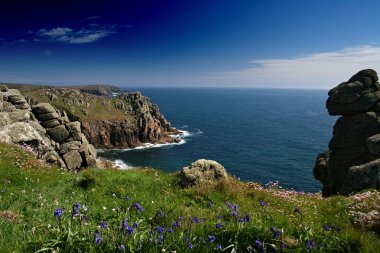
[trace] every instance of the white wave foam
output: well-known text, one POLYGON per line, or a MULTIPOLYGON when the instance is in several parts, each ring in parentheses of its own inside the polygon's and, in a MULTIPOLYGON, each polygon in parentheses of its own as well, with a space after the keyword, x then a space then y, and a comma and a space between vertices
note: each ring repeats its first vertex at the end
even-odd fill
POLYGON ((116 169, 125 170, 132 168, 132 166, 130 166, 123 161, 119 159, 116 160, 112 162, 112 167, 116 169))
POLYGON ((181 133, 178 134, 170 135, 171 137, 176 138, 184 138, 191 137, 193 134, 188 131, 184 130, 177 130, 181 133))

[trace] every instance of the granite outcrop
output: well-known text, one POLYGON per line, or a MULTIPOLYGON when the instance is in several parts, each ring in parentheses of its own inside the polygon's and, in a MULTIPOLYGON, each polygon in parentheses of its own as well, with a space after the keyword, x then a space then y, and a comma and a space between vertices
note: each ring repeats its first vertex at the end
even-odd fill
POLYGON ((328 146, 328 150, 318 155, 316 160, 316 164, 313 171, 316 179, 321 181, 323 186, 322 191, 322 195, 326 197, 338 194, 348 195, 369 188, 380 189, 380 175, 379 171, 380 159, 380 138, 380 87, 377 74, 373 69, 365 69, 352 76, 348 81, 340 84, 328 92, 329 96, 326 103, 327 109, 330 115, 340 115, 333 128, 333 135, 328 146))
POLYGON ((95 148, 90 144, 81 130, 81 124, 77 121, 70 121, 65 112, 58 110, 49 103, 38 103, 31 106, 18 89, 8 89, 6 85, 1 85, 0 90, 0 118, 3 118, 0 122, 0 141, 5 143, 18 145, 27 146, 40 158, 50 163, 56 164, 63 168, 73 171, 78 170, 84 167, 95 165, 97 156, 95 148))

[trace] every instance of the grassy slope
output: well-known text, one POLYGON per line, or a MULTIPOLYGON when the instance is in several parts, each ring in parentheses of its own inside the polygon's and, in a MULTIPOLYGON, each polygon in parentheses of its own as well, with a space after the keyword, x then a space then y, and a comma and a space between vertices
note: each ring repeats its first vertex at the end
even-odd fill
MULTIPOLYGON (((213 252, 219 243, 223 248, 233 245, 242 253, 251 247, 261 253, 260 247, 254 244, 256 239, 264 242, 267 252, 278 250, 284 242, 288 245, 286 252, 306 252, 308 239, 317 241, 312 250, 316 252, 317 244, 324 243, 322 251, 376 252, 380 245, 380 239, 374 234, 353 228, 347 208, 354 203, 353 198, 335 197, 327 199, 288 192, 276 189, 262 189, 258 186, 250 187, 245 184, 234 180, 230 183, 207 188, 180 189, 175 186, 175 175, 144 168, 126 171, 90 169, 77 174, 68 173, 53 167, 48 167, 39 163, 32 155, 17 148, 0 144, 0 252, 33 252, 39 249, 53 250, 60 246, 60 252, 119 252, 118 248, 123 244, 129 249, 137 250, 141 241, 142 252, 158 252, 163 248, 180 252, 190 251, 189 243, 193 244, 193 252, 213 252), (250 213, 251 222, 237 222, 226 205, 226 201, 238 204, 238 217, 244 217, 245 213, 250 213), (128 217, 129 226, 136 221, 140 226, 129 236, 120 228, 123 220, 128 217), (82 203, 81 215, 71 218, 72 205, 76 202, 82 203), (284 232, 280 237, 274 239, 270 230, 271 225, 284 232), (184 217, 179 228, 173 228, 174 232, 169 232, 171 225, 180 216, 184 217), (163 244, 158 243, 160 234, 156 226, 166 227, 163 244), (53 215, 56 208, 65 208, 61 222, 53 215), (96 230, 101 231, 99 235, 103 240, 98 246, 94 242, 94 234, 96 230), (130 206, 136 201, 145 209, 140 213, 130 206), (108 230, 100 228, 101 221, 107 221, 108 230), (214 235, 217 240, 212 243, 208 242, 208 235, 214 235), (196 217, 204 222, 196 223, 188 217, 196 217), (323 231, 326 223, 332 230, 323 231), (222 222, 222 228, 215 228, 218 222, 222 222), (293 211, 298 207, 302 216, 293 211), (84 213, 88 218, 88 222, 83 221, 84 213), (265 205, 260 207, 260 200, 264 200, 265 205), (208 201, 212 201, 212 207, 207 207, 208 201), (129 196, 131 200, 125 200, 125 196, 129 196), (218 214, 224 217, 218 219, 218 214), (166 213, 161 215, 159 211, 166 213)), ((225 252, 231 252, 231 247, 225 252)))

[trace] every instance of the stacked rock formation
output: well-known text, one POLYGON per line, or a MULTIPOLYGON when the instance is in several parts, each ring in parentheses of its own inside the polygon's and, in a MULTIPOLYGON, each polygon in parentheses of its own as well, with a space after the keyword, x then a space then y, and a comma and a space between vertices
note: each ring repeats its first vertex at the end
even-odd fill
POLYGON ((369 188, 380 188, 380 160, 375 160, 380 158, 380 87, 377 74, 374 70, 368 69, 359 72, 353 76, 346 82, 345 81, 329 91, 326 106, 330 115, 342 115, 336 122, 333 129, 333 136, 328 145, 329 149, 323 153, 318 155, 314 171, 314 175, 316 179, 321 181, 323 185, 322 195, 326 197, 337 194, 342 194, 346 195, 369 188))
POLYGON ((39 158, 51 163, 57 164, 60 166, 69 170, 76 170, 86 166, 92 166, 96 164, 96 150, 87 140, 81 131, 81 126, 79 121, 70 122, 65 112, 62 113, 51 105, 47 103, 40 103, 31 107, 18 90, 14 89, 9 89, 3 85, 0 88, 0 116, 2 119, 0 122, 0 141, 11 144, 26 144, 33 147, 39 158))

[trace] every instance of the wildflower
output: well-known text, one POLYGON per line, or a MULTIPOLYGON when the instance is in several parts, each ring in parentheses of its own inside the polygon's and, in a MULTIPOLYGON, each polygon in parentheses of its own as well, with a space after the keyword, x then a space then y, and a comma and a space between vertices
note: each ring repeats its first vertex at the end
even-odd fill
POLYGON ((79 214, 79 213, 78 209, 74 208, 73 211, 73 216, 78 216, 79 214))
POLYGON ((145 210, 143 208, 139 203, 135 202, 134 204, 133 202, 133 207, 135 207, 138 211, 142 212, 145 210))
POLYGON ((138 228, 139 224, 136 222, 133 223, 133 228, 138 228))
POLYGON ((309 253, 313 248, 315 245, 315 241, 313 240, 308 240, 310 239, 306 240, 306 245, 307 247, 306 248, 309 253))
POLYGON ((164 212, 160 211, 159 214, 161 217, 168 217, 164 212))
POLYGON ((190 250, 194 249, 193 248, 193 244, 192 243, 188 243, 190 244, 188 245, 190 250))
POLYGON ((212 202, 210 201, 208 201, 207 206, 207 208, 211 208, 212 206, 212 202))
POLYGON ((235 211, 232 213, 233 217, 237 218, 236 217, 238 216, 237 211, 235 211))
POLYGON ((197 217, 193 217, 192 220, 194 223, 199 223, 200 221, 197 217))
POLYGON ((232 208, 236 211, 237 211, 239 207, 238 206, 237 204, 233 204, 232 208))
POLYGON ((176 221, 177 222, 172 223, 172 227, 175 228, 176 227, 180 227, 181 226, 180 222, 176 221))
POLYGON ((134 230, 133 227, 129 226, 128 226, 125 228, 128 235, 131 235, 132 234, 134 230))
POLYGON ((79 209, 81 208, 81 204, 77 202, 73 204, 73 207, 79 209))
POLYGON ((259 240, 255 240, 255 246, 258 248, 262 248, 263 246, 262 242, 259 240))
POLYGON ((95 233, 94 240, 95 244, 99 245, 103 239, 101 238, 98 230, 97 229, 95 233))
POLYGON ((251 218, 250 220, 250 216, 249 213, 246 213, 243 219, 245 223, 246 222, 250 222, 251 218))
POLYGON ((157 240, 160 245, 163 241, 164 239, 164 238, 163 234, 159 234, 158 236, 157 234, 157 240))
POLYGON ((264 207, 265 205, 265 204, 264 200, 260 200, 260 206, 264 207))
POLYGON ((87 222, 88 220, 88 218, 85 214, 84 216, 83 214, 82 219, 87 222))
POLYGON ((323 227, 324 231, 330 231, 330 227, 329 226, 325 224, 323 227))
POLYGON ((61 218, 63 214, 63 210, 61 208, 57 208, 54 213, 54 216, 60 218, 61 218))
POLYGON ((127 218, 123 220, 122 223, 122 228, 125 229, 126 229, 128 225, 127 221, 129 220, 127 218))
POLYGON ((216 240, 215 236, 211 235, 209 235, 208 238, 209 242, 211 243, 215 242, 215 238, 216 240))
POLYGON ((217 223, 216 226, 216 228, 221 228, 222 226, 222 224, 221 223, 217 223))
POLYGON ((270 230, 272 233, 272 237, 275 239, 279 238, 281 236, 282 232, 275 227, 273 225, 270 229, 270 230))
POLYGON ((120 245, 120 250, 123 252, 125 252, 125 245, 123 244, 120 245))
POLYGON ((164 228, 160 226, 156 226, 158 227, 156 229, 158 233, 162 234, 164 232, 164 228))
POLYGON ((220 250, 218 251, 222 250, 222 246, 219 244, 217 244, 216 249, 216 250, 220 250))
POLYGON ((190 240, 186 237, 184 237, 184 241, 186 242, 190 240))
POLYGON ((106 221, 102 221, 101 224, 101 226, 103 229, 107 229, 107 225, 106 221))

